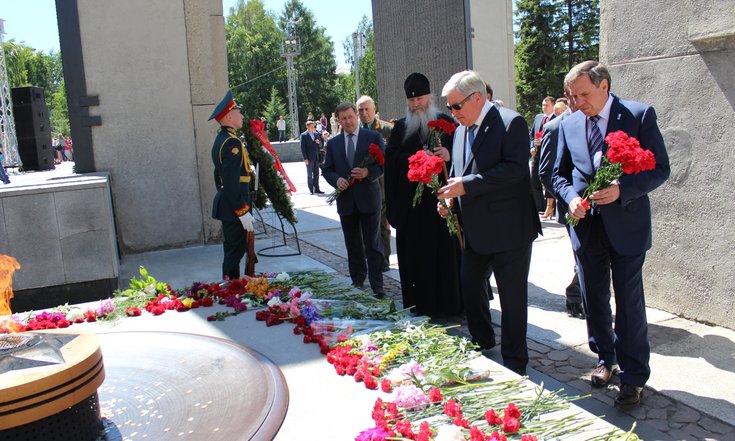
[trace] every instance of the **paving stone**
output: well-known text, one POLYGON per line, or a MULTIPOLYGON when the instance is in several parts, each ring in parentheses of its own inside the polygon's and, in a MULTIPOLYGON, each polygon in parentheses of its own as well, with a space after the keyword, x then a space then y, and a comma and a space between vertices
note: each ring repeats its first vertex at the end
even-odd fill
POLYGON ((645 420, 647 419, 646 410, 644 406, 633 406, 625 410, 625 414, 626 413, 631 416, 637 420, 645 420))
POLYGON ((647 419, 653 420, 658 419, 667 420, 668 416, 668 413, 666 409, 656 408, 649 408, 647 411, 647 419))
POLYGON ((549 359, 556 361, 564 361, 569 359, 569 353, 565 351, 553 350, 554 351, 550 351, 547 355, 549 359))
POLYGON ((570 365, 583 369, 592 371, 595 364, 594 360, 590 358, 570 357, 569 360, 570 365))
POLYGON ((646 423, 651 426, 655 429, 658 430, 662 432, 667 432, 672 429, 669 425, 668 421, 659 419, 653 419, 649 420, 646 420, 646 423))
POLYGON ((715 435, 710 431, 704 429, 696 424, 689 424, 680 429, 686 432, 697 438, 702 439, 715 435))
POLYGON ((538 359, 538 361, 541 365, 545 366, 549 366, 553 364, 554 363, 553 361, 546 358, 542 358, 538 359))
POLYGON ((536 351, 532 350, 529 348, 528 354, 529 352, 529 358, 539 359, 545 357, 545 355, 536 351))
POLYGON ((527 343, 529 350, 533 350, 544 354, 548 353, 551 349, 547 346, 529 339, 527 343))
POLYGON ((658 393, 653 394, 646 397, 645 404, 650 407, 657 408, 668 408, 672 406, 673 402, 669 399, 658 393))
POLYGON ((690 408, 686 406, 678 405, 676 412, 672 415, 671 419, 673 422, 688 423, 695 423, 701 418, 701 414, 695 410, 690 408))
POLYGON ((706 430, 716 434, 725 434, 733 432, 735 429, 735 427, 709 417, 704 416, 698 421, 698 425, 706 430))
POLYGON ((681 429, 684 425, 684 423, 680 423, 674 422, 669 420, 669 425, 671 429, 681 429))
POLYGON ((563 383, 567 383, 574 379, 575 377, 571 374, 566 373, 557 371, 558 372, 553 373, 552 376, 559 381, 563 383))

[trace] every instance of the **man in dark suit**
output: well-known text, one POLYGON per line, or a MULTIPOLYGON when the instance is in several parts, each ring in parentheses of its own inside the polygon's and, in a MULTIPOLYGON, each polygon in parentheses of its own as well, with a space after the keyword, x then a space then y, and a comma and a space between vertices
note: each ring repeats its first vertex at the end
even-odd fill
POLYGON ((487 275, 492 266, 498 287, 502 312, 501 323, 502 334, 501 351, 504 365, 520 374, 525 374, 528 357, 526 337, 528 277, 532 243, 541 231, 540 221, 531 195, 528 164, 528 128, 524 119, 517 113, 507 108, 492 105, 486 98, 485 83, 475 71, 464 71, 453 75, 441 91, 453 115, 462 125, 454 132, 452 178, 439 191, 439 197, 450 200, 458 196, 458 206, 465 238, 465 247, 461 258, 460 281, 469 330, 474 340, 483 350, 495 346, 495 338, 490 316, 487 275))
MULTIPOLYGON (((557 222, 565 226, 569 234, 569 227, 566 222, 565 216, 567 209, 563 199, 559 198, 553 190, 552 176, 553 168, 557 155, 557 148, 559 127, 564 118, 572 114, 576 109, 572 99, 571 103, 567 109, 556 118, 544 125, 543 134, 541 142, 541 149, 539 155, 539 169, 538 174, 540 180, 549 193, 556 199, 556 218, 557 222)), ((575 265, 574 275, 573 279, 567 287, 565 291, 566 297, 566 310, 570 316, 584 319, 585 315, 582 304, 580 284, 575 265)))
POLYGON ((240 262, 254 239, 254 219, 251 213, 252 209, 250 196, 251 166, 246 150, 236 131, 242 127, 243 117, 233 98, 232 92, 228 90, 224 97, 215 108, 209 118, 217 121, 221 126, 215 139, 211 152, 214 168, 214 178, 217 191, 213 202, 212 217, 222 222, 224 240, 223 280, 234 280, 240 278, 240 262))
POLYGON ((570 229, 570 236, 576 255, 583 297, 586 309, 589 346, 600 360, 590 380, 594 386, 605 386, 620 365, 621 388, 615 403, 622 405, 638 404, 642 389, 650 375, 650 354, 642 277, 642 268, 646 252, 651 246, 651 212, 648 194, 664 182, 670 174, 669 161, 654 109, 646 104, 622 100, 609 92, 611 78, 608 70, 596 61, 585 61, 572 68, 565 78, 565 86, 579 110, 563 120, 558 136, 558 151, 552 178, 555 191, 567 203, 569 216, 579 220, 578 225, 570 229), (623 176, 606 188, 592 193, 590 199, 594 204, 589 213, 584 207, 580 196, 594 177, 607 147, 602 141, 605 135, 619 130, 638 139, 640 145, 654 154, 656 162, 654 170, 623 176), (616 306, 614 331, 609 289, 611 273, 616 306))
POLYGON ((337 208, 344 235, 350 276, 355 286, 361 288, 367 275, 376 298, 383 298, 384 294, 382 269, 384 264, 383 247, 379 230, 380 225, 381 200, 379 179, 383 174, 383 167, 373 161, 366 167, 360 165, 369 155, 368 151, 370 144, 375 144, 384 152, 384 144, 382 136, 376 131, 360 129, 356 105, 349 103, 341 103, 335 111, 343 131, 328 142, 323 174, 328 183, 341 191, 337 201, 337 208))
POLYGON ((321 135, 315 131, 315 124, 312 120, 307 120, 306 125, 307 130, 301 134, 300 141, 302 156, 307 169, 307 184, 311 194, 324 194, 319 188, 319 155, 320 147, 322 142, 321 135))
POLYGON ((530 133, 531 176, 532 190, 535 203, 538 211, 544 211, 547 207, 547 203, 538 173, 539 169, 539 158, 541 139, 536 137, 536 134, 543 131, 545 124, 555 119, 553 109, 555 102, 554 97, 548 96, 542 100, 542 113, 536 115, 530 133))

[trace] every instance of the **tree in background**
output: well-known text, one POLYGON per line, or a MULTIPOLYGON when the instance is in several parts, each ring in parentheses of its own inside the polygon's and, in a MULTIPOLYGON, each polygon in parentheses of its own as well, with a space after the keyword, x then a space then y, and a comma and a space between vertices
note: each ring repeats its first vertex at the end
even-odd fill
POLYGON ((331 114, 339 102, 339 98, 336 91, 337 77, 336 72, 336 63, 333 53, 334 46, 324 27, 316 25, 313 13, 302 4, 300 0, 288 0, 279 18, 279 26, 284 35, 288 25, 293 27, 294 34, 300 38, 301 53, 294 61, 296 74, 297 97, 299 117, 299 131, 304 126, 308 112, 312 112, 316 118, 320 113, 331 114))
POLYGON ((45 99, 49 112, 52 131, 69 135, 68 108, 63 78, 63 71, 60 53, 52 51, 48 54, 21 43, 17 43, 12 39, 3 43, 6 60, 6 65, 11 88, 32 86, 43 88, 45 99))
POLYGON ((563 92, 563 78, 572 66, 584 60, 597 59, 599 50, 599 0, 516 0, 516 34, 515 58, 516 68, 516 91, 518 99, 518 110, 529 122, 540 110, 542 99, 546 96, 561 97, 563 92))
POLYGON ((540 111, 542 99, 547 95, 560 96, 562 88, 559 66, 560 51, 559 32, 554 26, 556 7, 550 0, 517 0, 516 5, 516 42, 515 53, 516 75, 516 87, 518 110, 528 121, 533 120, 533 116, 540 111))
MULTIPOLYGON (((365 16, 363 16, 355 32, 365 34, 366 44, 365 56, 360 61, 359 65, 360 81, 360 95, 370 95, 374 100, 379 111, 379 99, 377 89, 376 71, 374 41, 374 35, 372 22, 365 16)), ((352 36, 348 35, 342 42, 346 61, 350 66, 350 81, 343 81, 344 85, 351 84, 351 94, 345 96, 346 101, 355 102, 354 50, 352 36)))
POLYGON ((228 53, 229 82, 236 100, 242 105, 242 113, 249 119, 254 119, 262 115, 274 88, 280 96, 287 97, 287 85, 285 61, 280 56, 280 46, 284 35, 276 24, 275 18, 265 10, 262 0, 239 0, 235 6, 231 7, 226 22, 226 33, 228 53))
POLYGON ((287 107, 280 95, 277 89, 273 86, 270 98, 266 104, 263 112, 268 122, 268 129, 267 133, 269 140, 278 140, 277 126, 276 123, 278 119, 279 115, 283 115, 286 122, 286 129, 287 137, 290 137, 290 128, 291 126, 287 111, 287 107))
POLYGON ((561 40, 562 48, 566 55, 566 72, 580 62, 587 60, 597 60, 599 55, 599 33, 600 11, 599 0, 561 0, 557 17, 557 28, 562 31, 561 40))
POLYGON ((340 102, 355 102, 355 77, 353 72, 346 72, 342 71, 337 74, 336 92, 340 102))

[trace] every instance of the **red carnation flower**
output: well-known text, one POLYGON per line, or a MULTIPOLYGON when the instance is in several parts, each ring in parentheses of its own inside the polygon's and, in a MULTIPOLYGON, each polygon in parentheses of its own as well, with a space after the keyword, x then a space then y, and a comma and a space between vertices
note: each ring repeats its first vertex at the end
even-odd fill
POLYGON ((520 411, 514 403, 509 403, 504 412, 504 416, 508 416, 517 419, 521 417, 521 413, 520 411))
POLYGON ((520 427, 520 423, 517 418, 510 417, 506 417, 503 421, 502 429, 506 434, 510 433, 514 433, 518 431, 520 427))
POLYGON ((443 397, 441 392, 438 388, 434 387, 432 387, 429 391, 429 400, 433 403, 439 402, 443 401, 443 397))

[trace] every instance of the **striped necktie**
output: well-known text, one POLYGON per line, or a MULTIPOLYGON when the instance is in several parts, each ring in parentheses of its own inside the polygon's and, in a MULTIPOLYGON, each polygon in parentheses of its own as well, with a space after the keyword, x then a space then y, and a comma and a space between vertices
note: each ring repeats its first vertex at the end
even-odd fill
POLYGON ((600 116, 596 115, 589 118, 591 125, 590 136, 588 142, 588 146, 590 151, 590 155, 595 171, 599 168, 602 159, 603 143, 603 137, 597 124, 600 119, 600 116))
POLYGON ((464 165, 467 166, 467 160, 471 153, 472 145, 474 141, 475 137, 475 130, 477 126, 475 123, 467 128, 467 132, 468 142, 465 143, 464 158, 464 165))

